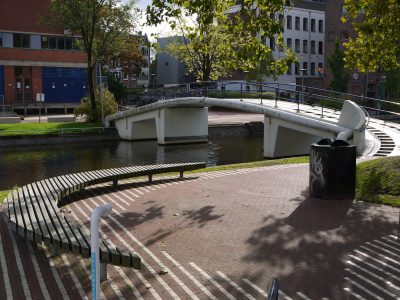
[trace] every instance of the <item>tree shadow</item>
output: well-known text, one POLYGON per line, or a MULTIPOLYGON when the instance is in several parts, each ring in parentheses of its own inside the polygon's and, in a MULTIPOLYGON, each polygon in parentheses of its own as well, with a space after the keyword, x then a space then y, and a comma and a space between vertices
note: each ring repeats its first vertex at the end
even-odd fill
POLYGON ((304 190, 299 196, 290 200, 299 202, 298 206, 289 216, 280 218, 274 215, 265 216, 261 227, 253 231, 247 240, 249 251, 242 260, 253 263, 261 263, 266 266, 266 271, 279 278, 281 285, 285 291, 293 295, 298 291, 307 291, 307 296, 313 299, 322 297, 335 298, 339 295, 343 295, 343 290, 346 264, 344 260, 351 251, 366 242, 382 236, 395 233, 397 228, 396 219, 386 214, 391 209, 367 203, 354 203, 350 200, 322 200, 308 196, 308 190, 304 190))

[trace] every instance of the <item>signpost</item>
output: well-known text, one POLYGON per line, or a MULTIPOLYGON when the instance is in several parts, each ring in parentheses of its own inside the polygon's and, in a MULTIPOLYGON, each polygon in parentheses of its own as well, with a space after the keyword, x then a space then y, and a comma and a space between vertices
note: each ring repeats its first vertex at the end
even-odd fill
POLYGON ((99 255, 100 257, 99 248, 99 223, 100 217, 108 215, 112 210, 112 204, 109 203, 102 205, 95 208, 92 213, 90 226, 91 230, 91 273, 92 295, 92 299, 96 300, 100 299, 100 266, 99 255))
POLYGON ((45 94, 43 93, 37 93, 36 96, 36 102, 38 103, 39 109, 39 124, 41 121, 41 114, 42 104, 40 103, 44 103, 45 99, 45 94))

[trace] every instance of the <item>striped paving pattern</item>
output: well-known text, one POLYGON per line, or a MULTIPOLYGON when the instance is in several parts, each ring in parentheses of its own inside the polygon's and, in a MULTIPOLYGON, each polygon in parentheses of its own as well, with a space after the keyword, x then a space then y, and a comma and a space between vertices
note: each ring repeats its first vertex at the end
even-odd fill
MULTIPOLYGON (((75 200, 84 199, 63 207, 63 211, 73 220, 78 221, 88 228, 90 213, 97 205, 108 202, 113 202, 113 211, 111 215, 101 220, 100 234, 103 239, 109 239, 116 245, 122 245, 131 251, 137 252, 142 258, 143 269, 137 270, 108 265, 109 280, 101 284, 101 297, 105 299, 261 299, 267 296, 268 281, 261 285, 249 278, 232 277, 227 270, 217 268, 212 270, 194 259, 182 261, 178 255, 161 250, 158 255, 139 239, 123 223, 124 218, 136 219, 142 217, 134 214, 135 202, 145 195, 158 191, 187 183, 206 181, 229 176, 242 176, 253 173, 269 174, 274 177, 274 172, 287 169, 290 171, 305 165, 283 165, 249 169, 244 169, 202 173, 191 175, 182 180, 166 177, 158 178, 151 184, 137 179, 123 182, 127 185, 114 188, 104 183, 72 196, 75 200)), ((0 236, 0 299, 90 299, 90 262, 67 253, 52 257, 48 250, 42 245, 31 244, 8 230, 1 217, 0 236)), ((350 299, 399 299, 400 252, 399 243, 395 236, 388 236, 365 243, 348 256, 343 295, 350 299)), ((280 299, 311 299, 300 286, 298 291, 290 294, 280 289, 280 299)))

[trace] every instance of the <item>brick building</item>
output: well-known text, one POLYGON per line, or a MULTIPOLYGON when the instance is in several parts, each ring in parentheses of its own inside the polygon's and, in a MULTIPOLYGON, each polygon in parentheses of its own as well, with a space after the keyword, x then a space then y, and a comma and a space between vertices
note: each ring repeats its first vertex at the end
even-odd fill
POLYGON ((87 81, 85 55, 75 47, 75 42, 79 37, 72 34, 68 31, 59 30, 53 27, 45 26, 39 22, 39 16, 45 15, 51 0, 28 0, 10 1, 0 0, 0 9, 2 15, 0 22, 0 102, 3 97, 5 105, 13 105, 14 109, 24 107, 24 108, 35 107, 37 94, 44 93, 45 107, 57 107, 64 106, 74 107, 87 92, 87 81))
MULTIPOLYGON (((349 37, 354 37, 355 34, 350 23, 343 23, 340 18, 347 13, 345 8, 343 5, 343 0, 326 1, 326 37, 325 48, 326 68, 327 80, 326 84, 328 87, 333 77, 331 70, 327 61, 332 54, 333 53, 336 39, 338 39, 341 45, 343 42, 347 41, 349 37)), ((352 94, 365 96, 374 98, 378 96, 377 89, 378 84, 384 74, 379 72, 373 73, 363 74, 355 70, 349 70, 349 80, 347 92, 352 94)))

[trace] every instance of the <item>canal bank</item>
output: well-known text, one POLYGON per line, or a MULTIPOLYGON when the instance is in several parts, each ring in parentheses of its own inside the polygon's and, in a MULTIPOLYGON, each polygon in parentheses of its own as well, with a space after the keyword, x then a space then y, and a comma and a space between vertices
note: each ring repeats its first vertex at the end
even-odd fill
MULTIPOLYGON (((119 141, 120 139, 116 130, 108 130, 98 133, 65 133, 61 132, 56 134, 30 135, 6 136, 0 136, 0 148, 28 146, 55 145, 66 144, 77 144, 102 142, 119 141)), ((247 136, 259 133, 263 133, 263 122, 245 122, 243 123, 214 123, 209 125, 209 137, 224 136, 247 136)))

